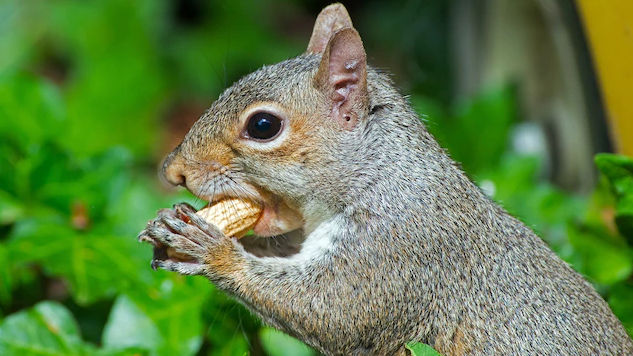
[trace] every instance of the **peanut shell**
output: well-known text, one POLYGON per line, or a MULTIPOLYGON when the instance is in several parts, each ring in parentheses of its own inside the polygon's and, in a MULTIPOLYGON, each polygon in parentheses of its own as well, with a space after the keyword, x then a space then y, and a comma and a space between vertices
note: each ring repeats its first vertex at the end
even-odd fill
POLYGON ((218 227, 225 235, 239 238, 243 237, 248 231, 252 229, 262 213, 261 207, 253 202, 235 198, 227 198, 196 212, 208 222, 218 227))

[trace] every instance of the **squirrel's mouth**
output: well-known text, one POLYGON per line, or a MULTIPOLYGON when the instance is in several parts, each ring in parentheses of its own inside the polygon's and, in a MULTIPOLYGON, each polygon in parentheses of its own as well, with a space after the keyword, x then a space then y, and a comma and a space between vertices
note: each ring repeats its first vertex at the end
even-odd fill
POLYGON ((283 234, 303 227, 303 218, 300 212, 280 197, 260 187, 249 184, 241 184, 239 188, 219 189, 215 191, 212 195, 200 194, 194 190, 190 189, 198 198, 208 201, 210 206, 223 200, 232 198, 243 200, 251 201, 258 205, 263 209, 260 217, 254 225, 253 230, 256 235, 262 237, 269 237, 283 234))
POLYGON ((246 250, 258 256, 274 256, 283 257, 291 255, 299 251, 301 244, 305 238, 301 228, 303 227, 303 218, 300 212, 278 196, 264 189, 249 184, 239 189, 217 191, 211 196, 204 194, 195 194, 201 199, 208 201, 212 205, 222 200, 233 198, 252 201, 261 206, 262 212, 252 228, 254 234, 245 236, 238 240, 246 250))

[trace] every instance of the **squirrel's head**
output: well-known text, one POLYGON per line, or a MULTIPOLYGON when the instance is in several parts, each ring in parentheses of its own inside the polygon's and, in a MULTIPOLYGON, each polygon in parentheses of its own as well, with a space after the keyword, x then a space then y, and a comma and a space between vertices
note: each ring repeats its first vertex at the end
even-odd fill
POLYGON ((193 126, 182 142, 166 159, 163 165, 163 174, 170 183, 184 186, 200 198, 212 202, 228 197, 248 198, 263 204, 264 212, 254 229, 259 236, 277 235, 301 227, 310 215, 330 213, 318 201, 317 187, 324 184, 318 173, 336 160, 337 146, 362 123, 368 114, 367 74, 366 55, 358 32, 353 28, 348 13, 342 5, 334 4, 323 9, 317 19, 306 53, 300 56, 274 65, 266 66, 246 76, 225 91, 193 126))

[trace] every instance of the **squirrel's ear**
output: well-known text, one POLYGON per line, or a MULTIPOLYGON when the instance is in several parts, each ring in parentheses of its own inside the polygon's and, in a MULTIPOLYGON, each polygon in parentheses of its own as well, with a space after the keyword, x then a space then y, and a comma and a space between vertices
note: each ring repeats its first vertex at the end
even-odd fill
POLYGON ((317 17, 307 50, 308 53, 323 53, 331 37, 339 30, 347 27, 352 28, 353 26, 346 8, 340 3, 335 3, 324 8, 317 17))
POLYGON ((326 94, 330 100, 331 110, 331 117, 339 122, 347 129, 353 128, 358 120, 365 115, 368 105, 366 56, 364 48, 358 32, 352 28, 345 28, 335 33, 330 39, 324 52, 315 79, 315 85, 326 94))

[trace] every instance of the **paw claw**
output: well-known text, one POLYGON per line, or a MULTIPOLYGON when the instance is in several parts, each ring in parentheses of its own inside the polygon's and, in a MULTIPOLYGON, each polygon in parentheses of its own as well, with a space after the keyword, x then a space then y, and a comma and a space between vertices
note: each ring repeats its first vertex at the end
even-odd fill
POLYGON ((140 232, 139 232, 137 236, 137 240, 141 242, 148 238, 147 231, 145 229, 140 232))
POLYGON ((142 231, 137 235, 137 241, 142 243, 145 242, 149 243, 155 246, 156 244, 156 242, 150 235, 149 233, 146 229, 142 231))

